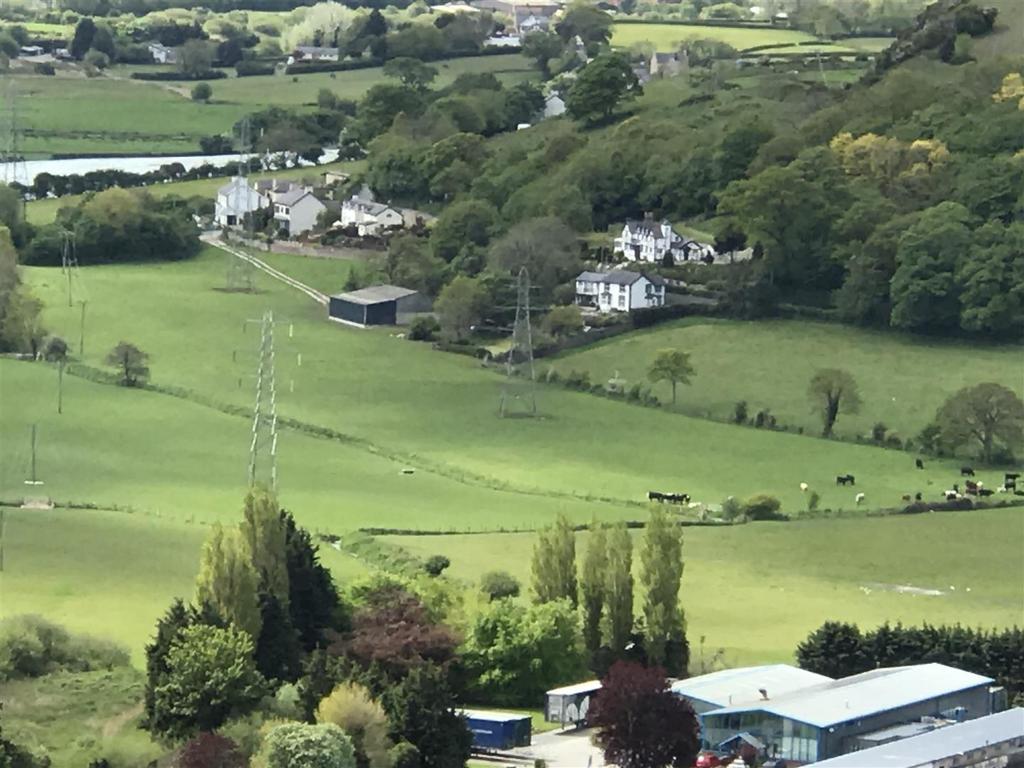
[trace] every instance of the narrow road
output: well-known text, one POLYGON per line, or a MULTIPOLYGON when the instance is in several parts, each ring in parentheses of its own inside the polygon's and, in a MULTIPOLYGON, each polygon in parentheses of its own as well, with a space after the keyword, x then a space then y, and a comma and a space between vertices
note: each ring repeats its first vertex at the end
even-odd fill
POLYGON ((225 243, 217 234, 204 234, 201 238, 203 242, 220 249, 242 260, 247 262, 276 279, 300 291, 321 305, 326 306, 329 302, 329 296, 297 280, 274 268, 260 259, 247 253, 239 248, 225 243))

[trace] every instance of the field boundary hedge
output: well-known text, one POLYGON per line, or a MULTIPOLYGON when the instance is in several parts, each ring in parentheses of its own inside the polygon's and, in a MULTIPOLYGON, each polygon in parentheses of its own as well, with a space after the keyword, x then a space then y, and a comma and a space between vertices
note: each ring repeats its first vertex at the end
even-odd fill
MULTIPOLYGON (((292 75, 359 70, 383 66, 389 58, 384 57, 375 57, 333 62, 296 63, 286 67, 285 74, 292 75)), ((504 55, 521 53, 522 46, 511 46, 498 48, 485 48, 478 51, 451 52, 433 57, 424 57, 423 60, 436 63, 459 59, 504 55)))
POLYGON ((174 81, 193 82, 222 79, 227 78, 228 74, 220 70, 212 70, 202 75, 192 75, 182 72, 136 72, 131 74, 131 79, 143 81, 174 81))

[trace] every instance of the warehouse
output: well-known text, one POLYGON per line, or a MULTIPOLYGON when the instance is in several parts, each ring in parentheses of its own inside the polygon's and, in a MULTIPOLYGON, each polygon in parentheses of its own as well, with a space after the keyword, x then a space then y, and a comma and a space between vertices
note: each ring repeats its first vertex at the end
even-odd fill
POLYGON ((1024 708, 1014 708, 1000 713, 937 729, 920 735, 815 763, 807 768, 941 768, 965 768, 989 766, 1024 765, 1024 708))
POLYGON ((818 684, 832 682, 832 678, 785 664, 728 669, 678 681, 671 686, 671 692, 688 700, 698 715, 724 707, 774 698, 818 684))
POLYGON ((991 689, 993 679, 935 663, 910 666, 878 669, 833 681, 827 681, 777 696, 767 689, 766 696, 756 701, 736 704, 705 712, 701 717, 705 741, 715 746, 740 733, 750 733, 765 744, 767 756, 802 761, 822 760, 857 750, 863 735, 930 717, 966 720, 984 716, 998 710, 1005 695, 1002 689, 991 689))
POLYGON ((331 296, 329 303, 329 317, 333 320, 344 323, 364 327, 376 325, 392 325, 408 323, 415 315, 430 312, 431 304, 429 299, 416 291, 391 285, 380 285, 331 296))

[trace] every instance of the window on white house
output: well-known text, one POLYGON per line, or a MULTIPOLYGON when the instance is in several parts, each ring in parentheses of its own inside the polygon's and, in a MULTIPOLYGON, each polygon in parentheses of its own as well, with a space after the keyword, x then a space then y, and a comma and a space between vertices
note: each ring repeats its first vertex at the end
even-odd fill
POLYGON ((625 296, 619 296, 618 303, 619 308, 625 308, 626 299, 625 296))

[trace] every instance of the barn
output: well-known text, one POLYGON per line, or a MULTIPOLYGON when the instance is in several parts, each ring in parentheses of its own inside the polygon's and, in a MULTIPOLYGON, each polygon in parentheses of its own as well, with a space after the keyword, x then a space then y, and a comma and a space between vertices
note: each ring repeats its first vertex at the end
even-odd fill
POLYGON ((331 296, 329 302, 329 317, 336 321, 364 327, 378 325, 393 325, 406 323, 415 315, 431 311, 431 303, 428 298, 413 290, 391 285, 380 285, 331 296))

